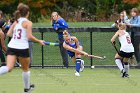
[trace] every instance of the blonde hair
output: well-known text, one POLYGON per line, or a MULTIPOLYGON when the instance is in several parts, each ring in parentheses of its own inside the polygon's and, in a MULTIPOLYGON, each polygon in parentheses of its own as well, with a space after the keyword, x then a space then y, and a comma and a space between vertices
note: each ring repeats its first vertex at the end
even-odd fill
MULTIPOLYGON (((58 18, 58 19, 62 17, 57 13, 59 12, 52 12, 51 17, 51 25, 53 22, 53 17, 55 14, 58 18)), ((57 20, 56 19, 56 21, 57 21, 57 20)))
POLYGON ((70 35, 67 30, 64 30, 63 33, 64 36, 66 36, 70 35))
POLYGON ((126 28, 126 24, 122 23, 121 22, 118 26, 120 30, 125 30, 126 28))
POLYGON ((58 12, 52 12, 51 16, 52 15, 58 15, 58 12))

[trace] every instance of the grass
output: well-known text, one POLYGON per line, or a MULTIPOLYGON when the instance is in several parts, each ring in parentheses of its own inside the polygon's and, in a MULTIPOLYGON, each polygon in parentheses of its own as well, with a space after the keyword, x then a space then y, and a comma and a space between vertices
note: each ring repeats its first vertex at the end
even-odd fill
MULTIPOLYGON (((35 90, 30 93, 125 93, 138 93, 140 85, 140 82, 138 82, 140 77, 140 70, 136 69, 131 69, 130 72, 131 77, 129 78, 122 78, 120 77, 120 73, 118 69, 100 69, 97 68, 93 69, 85 69, 84 72, 82 72, 80 77, 75 77, 74 74, 74 69, 31 69, 31 80, 36 86, 35 90)), ((23 82, 21 76, 21 71, 18 70, 20 69, 14 69, 14 71, 6 75, 2 76, 0 76, 0 93, 23 93, 23 82)))

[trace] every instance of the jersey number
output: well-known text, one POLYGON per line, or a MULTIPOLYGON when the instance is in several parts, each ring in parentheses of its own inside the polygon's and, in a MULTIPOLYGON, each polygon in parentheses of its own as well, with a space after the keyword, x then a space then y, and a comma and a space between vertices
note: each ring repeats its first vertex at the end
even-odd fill
POLYGON ((15 32, 14 39, 17 39, 15 38, 20 39, 21 39, 21 35, 22 31, 23 30, 19 29, 17 31, 17 35, 15 32))
POLYGON ((130 44, 131 44, 131 40, 130 37, 126 36, 127 43, 130 44))

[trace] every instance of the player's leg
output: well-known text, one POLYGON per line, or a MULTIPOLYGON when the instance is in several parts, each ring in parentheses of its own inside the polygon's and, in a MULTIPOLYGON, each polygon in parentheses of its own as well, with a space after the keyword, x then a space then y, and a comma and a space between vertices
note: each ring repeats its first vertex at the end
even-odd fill
MULTIPOLYGON (((75 74, 76 76, 80 76, 80 75, 79 72, 80 74, 80 70, 82 67, 82 71, 84 67, 81 59, 82 55, 80 54, 75 53, 76 63, 76 73, 75 74)), ((82 46, 76 49, 83 50, 82 46)))
POLYGON ((117 53, 115 56, 115 62, 118 67, 120 70, 122 72, 124 68, 123 65, 122 61, 122 57, 117 53))
POLYGON ((135 59, 133 55, 130 59, 130 65, 133 66, 135 65, 135 59))
POLYGON ((68 57, 66 49, 63 47, 63 42, 64 42, 63 38, 59 38, 59 43, 60 53, 62 57, 64 67, 68 68, 68 57))
POLYGON ((129 58, 125 58, 124 56, 123 61, 124 65, 124 69, 125 75, 122 77, 129 77, 128 73, 129 71, 129 63, 128 62, 129 58))
POLYGON ((70 58, 73 60, 71 61, 75 63, 76 62, 76 58, 74 57, 70 58))
POLYGON ((24 83, 24 93, 29 93, 27 92, 31 91, 32 88, 34 88, 34 85, 30 85, 30 74, 29 67, 30 63, 30 59, 28 56, 27 58, 19 57, 19 62, 21 63, 21 67, 23 71, 22 75, 24 83))
POLYGON ((0 75, 5 74, 9 72, 13 69, 16 59, 16 56, 14 55, 7 55, 7 65, 6 66, 2 66, 0 69, 0 75))
POLYGON ((75 76, 80 76, 79 72, 80 74, 81 62, 81 58, 80 57, 76 57, 76 64, 75 62, 76 66, 76 69, 75 67, 76 71, 75 76))
MULTIPOLYGON (((81 59, 81 66, 80 71, 82 72, 84 69, 84 60, 81 59)), ((81 46, 78 48, 76 49, 83 51, 83 47, 81 46)), ((81 55, 80 56, 81 58, 81 55)))

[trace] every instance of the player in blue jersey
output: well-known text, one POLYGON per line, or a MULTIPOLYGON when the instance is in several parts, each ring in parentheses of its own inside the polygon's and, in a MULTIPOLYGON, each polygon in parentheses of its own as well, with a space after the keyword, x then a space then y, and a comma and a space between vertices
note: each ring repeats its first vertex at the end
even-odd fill
POLYGON ((80 76, 79 72, 80 74, 80 71, 83 71, 84 67, 84 61, 82 60, 81 59, 82 56, 89 56, 89 57, 91 56, 87 53, 83 51, 83 48, 78 40, 75 36, 71 36, 67 31, 66 29, 63 33, 63 35, 64 41, 63 46, 67 51, 68 55, 71 57, 73 62, 76 62, 76 71, 75 76, 80 76))
POLYGON ((68 25, 64 19, 56 12, 52 12, 52 16, 51 14, 52 20, 52 26, 54 30, 55 30, 58 35, 59 45, 60 51, 62 58, 64 67, 68 68, 68 57, 67 52, 63 47, 63 41, 64 43, 63 35, 63 31, 67 29, 68 29, 68 25))

